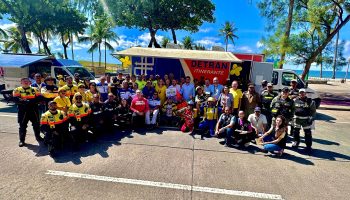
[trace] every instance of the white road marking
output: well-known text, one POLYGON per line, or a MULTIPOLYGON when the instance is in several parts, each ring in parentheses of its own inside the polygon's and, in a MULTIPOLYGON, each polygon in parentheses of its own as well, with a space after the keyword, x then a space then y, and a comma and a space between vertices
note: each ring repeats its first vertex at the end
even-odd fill
POLYGON ((11 117, 16 118, 18 116, 16 115, 0 115, 0 117, 11 117))
POLYGON ((247 197, 265 199, 276 199, 281 200, 283 199, 281 195, 261 193, 245 191, 230 190, 224 189, 204 187, 195 186, 179 184, 161 182, 157 182, 141 180, 133 179, 119 178, 104 176, 93 175, 87 174, 68 172, 60 171, 48 170, 46 174, 51 175, 85 179, 102 181, 127 184, 140 185, 154 187, 174 189, 190 191, 211 193, 227 195, 247 197))

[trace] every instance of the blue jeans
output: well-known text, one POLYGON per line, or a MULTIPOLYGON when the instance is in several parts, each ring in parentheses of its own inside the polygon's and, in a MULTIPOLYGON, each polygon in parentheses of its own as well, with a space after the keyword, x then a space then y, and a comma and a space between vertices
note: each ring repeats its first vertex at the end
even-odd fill
POLYGON ((228 127, 225 131, 226 133, 226 140, 225 141, 226 145, 231 145, 233 142, 233 138, 232 137, 234 132, 233 129, 229 128, 228 127))
POLYGON ((206 131, 204 130, 209 128, 209 132, 211 136, 214 136, 215 135, 215 131, 214 131, 216 124, 217 120, 209 120, 205 119, 204 121, 200 122, 199 127, 199 129, 204 131, 206 131))
MULTIPOLYGON (((264 149, 270 152, 279 151, 283 150, 282 149, 281 147, 276 144, 265 144, 264 147, 264 149)), ((269 135, 265 137, 264 137, 263 141, 265 142, 269 142, 274 140, 274 138, 272 134, 269 135)))

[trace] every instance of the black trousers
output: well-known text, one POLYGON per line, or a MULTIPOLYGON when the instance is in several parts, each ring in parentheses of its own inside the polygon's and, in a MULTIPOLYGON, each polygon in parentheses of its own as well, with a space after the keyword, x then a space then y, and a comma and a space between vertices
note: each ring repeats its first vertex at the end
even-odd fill
MULTIPOLYGON (((310 148, 312 145, 312 133, 311 129, 304 129, 305 137, 305 141, 306 147, 310 148)), ((300 143, 300 130, 302 129, 298 128, 295 128, 294 126, 293 135, 294 141, 300 143)))
POLYGON ((40 140, 40 122, 38 106, 33 108, 26 109, 20 108, 18 109, 18 113, 19 133, 19 139, 21 142, 25 142, 25 139, 27 131, 27 127, 29 120, 32 124, 36 140, 40 140))

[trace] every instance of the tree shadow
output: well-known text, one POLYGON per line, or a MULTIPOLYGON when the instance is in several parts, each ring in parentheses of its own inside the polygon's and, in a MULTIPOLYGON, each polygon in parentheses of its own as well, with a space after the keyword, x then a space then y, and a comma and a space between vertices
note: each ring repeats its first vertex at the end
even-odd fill
POLYGON ((316 113, 316 120, 326 121, 331 123, 335 123, 336 122, 331 122, 331 120, 335 120, 337 119, 333 117, 322 113, 316 113))

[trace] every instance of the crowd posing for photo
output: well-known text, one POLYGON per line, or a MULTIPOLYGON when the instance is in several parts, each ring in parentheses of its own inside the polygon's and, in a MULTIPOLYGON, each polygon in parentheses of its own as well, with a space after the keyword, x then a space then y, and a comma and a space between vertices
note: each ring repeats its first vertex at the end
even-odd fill
POLYGON ((307 154, 311 152, 312 140, 311 130, 316 111, 315 103, 307 97, 305 88, 297 89, 297 80, 291 80, 291 86, 284 88, 279 94, 273 90, 273 84, 262 81, 259 92, 255 91, 256 86, 251 83, 247 85, 247 91, 241 91, 242 85, 235 80, 229 86, 219 84, 220 80, 216 77, 212 80, 201 78, 201 80, 193 80, 188 76, 177 80, 172 73, 163 77, 156 75, 124 75, 120 73, 116 77, 112 77, 108 74, 99 78, 98 83, 92 82, 88 79, 81 79, 77 73, 72 77, 57 76, 58 80, 49 76, 43 78, 40 73, 31 78, 21 78, 21 86, 13 91, 14 100, 18 106, 19 140, 19 147, 25 146, 26 131, 28 122, 31 121, 34 131, 36 140, 47 145, 51 156, 55 156, 58 149, 62 147, 64 142, 71 143, 75 151, 82 143, 95 141, 103 133, 115 133, 115 130, 127 129, 131 127, 136 131, 154 129, 160 126, 178 128, 183 132, 188 132, 192 135, 199 134, 201 138, 210 137, 223 138, 226 147, 246 148, 254 143, 264 146, 261 150, 281 156, 285 148, 289 132, 293 139, 293 147, 298 148, 300 141, 300 131, 303 127, 307 154))

